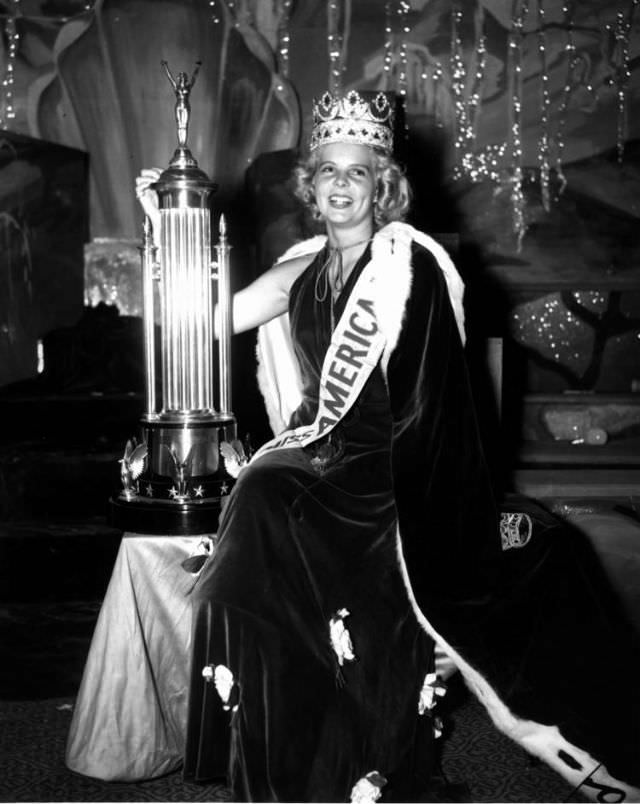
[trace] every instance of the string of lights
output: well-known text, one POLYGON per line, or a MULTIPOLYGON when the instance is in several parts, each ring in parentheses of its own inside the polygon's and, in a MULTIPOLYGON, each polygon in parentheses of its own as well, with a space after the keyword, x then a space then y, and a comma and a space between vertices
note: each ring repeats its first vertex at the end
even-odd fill
POLYGON ((550 155, 549 132, 549 112, 550 106, 549 75, 546 42, 545 11, 543 0, 539 0, 537 18, 538 31, 537 36, 540 61, 541 103, 540 134, 538 141, 538 158, 540 190, 543 208, 548 212, 550 208, 550 155))
POLYGON ((464 96, 466 80, 466 70, 463 46, 460 31, 460 27, 462 20, 462 11, 457 4, 452 8, 451 21, 450 63, 451 79, 451 87, 454 110, 453 124, 454 128, 453 132, 456 164, 461 164, 464 155, 472 145, 469 141, 469 128, 468 111, 464 96))
POLYGON ((220 18, 218 12, 216 0, 209 0, 209 4, 211 12, 212 20, 214 24, 220 24, 220 18))
POLYGON ((278 42, 277 46, 279 67, 279 72, 286 77, 289 75, 289 59, 290 37, 289 27, 291 10, 292 0, 280 0, 280 3, 278 16, 279 20, 278 29, 278 42))
POLYGON ((469 123, 469 139, 475 141, 477 130, 478 118, 481 106, 482 92, 486 66, 486 38, 484 34, 484 7, 479 3, 474 16, 474 25, 476 46, 474 55, 475 61, 475 69, 473 77, 473 81, 469 95, 467 116, 469 123))
POLYGON ((481 109, 487 57, 486 38, 484 31, 484 8, 478 5, 474 17, 474 47, 471 54, 469 69, 465 65, 462 40, 459 32, 462 16, 460 8, 453 12, 452 23, 451 51, 454 57, 451 65, 452 81, 452 92, 454 99, 454 120, 455 132, 454 139, 456 159, 453 169, 454 179, 459 180, 465 178, 474 183, 486 178, 496 182, 500 181, 501 162, 505 153, 505 144, 490 144, 479 152, 476 147, 478 124, 481 109))
POLYGON ((630 6, 627 16, 622 12, 617 12, 615 26, 606 26, 613 34, 615 44, 613 57, 618 60, 614 65, 614 83, 616 92, 617 110, 616 143, 617 158, 619 163, 623 162, 625 142, 627 133, 627 106, 628 84, 630 76, 629 64, 630 58, 630 38, 633 22, 634 13, 640 0, 631 0, 630 6))
POLYGON ((5 23, 6 51, 6 59, 2 84, 2 101, 0 105, 0 128, 6 128, 10 122, 15 119, 14 98, 15 69, 16 57, 20 40, 20 35, 16 20, 20 13, 20 0, 11 0, 11 7, 5 23))
POLYGON ((408 25, 408 15, 410 8, 410 4, 405 0, 399 0, 396 12, 398 19, 398 28, 400 33, 398 63, 399 67, 397 82, 397 91, 404 101, 407 94, 408 72, 408 63, 407 40, 410 29, 408 25))
POLYGON ((573 77, 577 65, 576 60, 576 50, 574 38, 574 0, 564 0, 562 9, 564 26, 567 32, 567 38, 564 50, 566 57, 566 77, 556 118, 557 119, 555 139, 555 168, 559 183, 559 194, 563 193, 567 183, 563 168, 563 163, 565 143, 565 130, 568 106, 574 83, 573 77))
POLYGON ((524 34, 524 25, 528 12, 528 0, 513 0, 512 15, 512 25, 508 42, 508 65, 507 69, 510 101, 509 108, 509 131, 508 135, 510 167, 509 179, 511 186, 510 193, 514 231, 517 238, 517 246, 519 252, 527 228, 525 212, 526 203, 523 188, 523 152, 521 135, 522 121, 522 58, 524 34))
POLYGON ((329 76, 328 87, 333 94, 341 91, 343 78, 346 66, 351 17, 351 0, 328 0, 327 9, 327 42, 329 62, 329 76), (342 20, 342 31, 340 31, 340 24, 342 20))
POLYGON ((386 0, 385 5, 384 38, 383 75, 383 85, 382 90, 389 91, 391 84, 391 78, 393 65, 394 45, 394 37, 392 21, 391 0, 386 0))

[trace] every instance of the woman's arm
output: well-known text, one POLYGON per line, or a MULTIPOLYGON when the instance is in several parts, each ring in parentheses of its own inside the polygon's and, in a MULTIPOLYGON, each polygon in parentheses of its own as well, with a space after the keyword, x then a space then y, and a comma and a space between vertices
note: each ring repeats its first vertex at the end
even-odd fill
MULTIPOLYGON (((241 291, 234 294, 232 305, 232 328, 234 333, 240 333, 259 326, 286 312, 288 308, 289 292, 294 281, 311 262, 315 255, 311 254, 289 260, 274 266, 241 291)), ((217 309, 216 307, 215 330, 217 336, 218 330, 217 309)))

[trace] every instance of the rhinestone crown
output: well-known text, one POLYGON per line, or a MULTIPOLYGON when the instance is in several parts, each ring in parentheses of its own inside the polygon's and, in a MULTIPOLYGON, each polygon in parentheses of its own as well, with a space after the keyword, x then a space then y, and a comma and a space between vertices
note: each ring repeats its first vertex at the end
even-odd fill
POLYGON ((393 148, 394 101, 393 94, 380 91, 359 91, 351 90, 343 98, 326 91, 319 99, 314 99, 312 109, 313 123, 310 141, 310 151, 324 144, 342 142, 369 145, 390 154, 393 148))

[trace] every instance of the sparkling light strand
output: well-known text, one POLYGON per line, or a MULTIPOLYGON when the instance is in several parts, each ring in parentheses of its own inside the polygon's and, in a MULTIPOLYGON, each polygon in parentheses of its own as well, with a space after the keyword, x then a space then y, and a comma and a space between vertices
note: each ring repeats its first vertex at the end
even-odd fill
POLYGON ((481 103, 483 84, 486 66, 486 39, 484 33, 484 6, 479 5, 474 16, 474 26, 476 46, 474 55, 475 69, 468 95, 467 110, 467 122, 466 143, 467 149, 463 156, 462 164, 468 176, 475 182, 479 181, 483 176, 490 177, 490 173, 495 175, 496 157, 500 152, 500 146, 487 146, 484 151, 478 154, 474 153, 476 140, 478 120, 481 103))
POLYGON ((410 29, 407 23, 407 19, 410 8, 410 4, 405 0, 399 0, 396 13, 398 17, 400 35, 399 56, 398 54, 399 71, 397 81, 397 89, 398 93, 404 99, 407 94, 407 72, 408 68, 407 39, 410 29))
POLYGON ((563 169, 563 162, 565 143, 564 135, 568 105, 573 86, 573 77, 576 66, 576 50, 573 33, 574 0, 565 0, 562 10, 564 23, 567 30, 567 40, 565 46, 566 60, 567 66, 565 83, 563 88, 562 97, 557 115, 557 124, 555 138, 556 155, 555 166, 559 182, 559 195, 566 189, 567 182, 563 169))
POLYGON ((510 182, 512 187, 510 193, 512 208, 513 228, 517 238, 517 251, 521 250, 523 238, 526 232, 525 207, 525 200, 523 190, 523 154, 521 136, 522 71, 523 28, 528 10, 528 0, 513 0, 512 29, 509 36, 508 48, 510 99, 510 126, 509 137, 511 168, 510 182))
POLYGON ((408 16, 410 9, 410 3, 405 0, 399 0, 397 12, 399 21, 400 37, 399 60, 399 72, 397 82, 397 91, 400 97, 403 111, 403 134, 406 144, 409 134, 409 117, 407 111, 408 71, 408 36, 410 32, 410 28, 408 22, 408 16))
POLYGON ((2 100, 0 116, 0 128, 7 128, 8 122, 15 119, 15 111, 13 103, 13 93, 15 74, 15 64, 20 38, 17 28, 16 19, 20 12, 20 0, 12 0, 13 7, 5 23, 5 32, 7 43, 7 51, 6 62, 2 84, 2 100))
POLYGON ((477 130, 477 124, 481 104, 482 88, 486 65, 486 39, 480 28, 480 30, 477 41, 476 56, 476 69, 470 94, 468 104, 469 109, 468 113, 469 129, 470 138, 475 141, 477 130))
POLYGON ((220 24, 220 18, 218 12, 216 0, 209 0, 209 5, 211 13, 212 20, 214 24, 220 24))
POLYGON ((543 0, 538 1, 538 47, 541 69, 541 103, 540 134, 538 142, 538 162, 540 173, 540 187, 542 204, 545 211, 550 212, 550 193, 549 189, 550 169, 549 124, 550 95, 549 90, 549 76, 546 46, 545 15, 543 0))
POLYGON ((476 153, 475 149, 478 121, 481 104, 483 84, 486 66, 486 39, 484 33, 484 8, 478 7, 474 16, 474 25, 475 45, 472 64, 467 70, 463 58, 463 49, 458 27, 462 18, 460 10, 453 11, 451 51, 453 55, 452 66, 452 87, 454 99, 456 163, 453 169, 453 177, 457 180, 466 177, 474 183, 486 178, 496 181, 499 175, 499 158, 504 155, 504 145, 488 145, 482 152, 476 153))
MULTIPOLYGON (((633 21, 633 16, 639 0, 631 0, 629 12, 626 20, 623 12, 618 12, 613 32, 616 46, 613 52, 618 54, 618 62, 614 70, 615 78, 613 82, 615 84, 617 99, 617 134, 616 138, 617 158, 620 164, 623 160, 625 143, 627 131, 627 89, 630 76, 629 63, 629 42, 633 21)), ((611 31, 611 26, 606 27, 611 31)))
POLYGON ((344 4, 341 10, 339 0, 328 0, 327 9, 327 39, 329 62, 329 90, 333 93, 340 93, 342 86, 342 81, 346 65, 348 42, 350 29, 351 11, 351 0, 341 0, 344 4), (342 33, 339 32, 340 18, 343 20, 342 33))
POLYGON ((473 82, 470 88, 468 105, 469 109, 467 116, 469 119, 469 133, 470 137, 474 142, 478 129, 478 117, 480 110, 480 106, 482 99, 482 87, 487 61, 487 41, 484 34, 484 7, 479 4, 475 14, 474 24, 476 44, 475 53, 475 72, 473 78, 473 82))
POLYGON ((466 69, 463 56, 463 49, 459 30, 459 26, 462 20, 462 11, 456 6, 452 9, 451 22, 451 46, 450 50, 451 66, 451 82, 454 107, 454 144, 457 164, 461 163, 469 133, 469 124, 467 112, 467 105, 464 98, 464 89, 466 81, 466 69))
POLYGON ((277 48, 279 60, 279 70, 282 75, 286 77, 289 75, 289 54, 290 38, 289 25, 292 0, 281 0, 279 12, 278 37, 278 43, 277 48))
POLYGON ((390 87, 393 62, 394 44, 394 38, 392 22, 391 1, 386 0, 385 5, 385 30, 383 68, 383 90, 387 91, 390 87))

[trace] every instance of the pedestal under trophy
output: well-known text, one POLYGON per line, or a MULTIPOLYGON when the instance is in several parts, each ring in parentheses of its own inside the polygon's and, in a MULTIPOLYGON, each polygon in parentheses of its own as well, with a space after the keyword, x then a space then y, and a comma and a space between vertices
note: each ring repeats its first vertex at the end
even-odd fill
POLYGON ((212 248, 210 200, 217 187, 198 166, 187 145, 190 110, 189 98, 200 64, 191 76, 181 72, 174 78, 166 62, 162 62, 176 96, 175 115, 179 142, 170 164, 152 187, 158 195, 160 225, 154 241, 151 219, 145 217, 142 249, 144 350, 146 385, 146 411, 141 420, 142 439, 128 441, 121 463, 122 491, 110 500, 111 520, 116 527, 139 533, 184 535, 215 532, 221 502, 233 484, 221 455, 221 445, 232 445, 238 450, 236 419, 231 411, 231 307, 229 273, 229 254, 224 217, 220 216, 218 244, 212 248), (217 361, 215 351, 214 311, 218 322, 217 361), (156 317, 160 322, 160 344, 156 343, 156 317))

